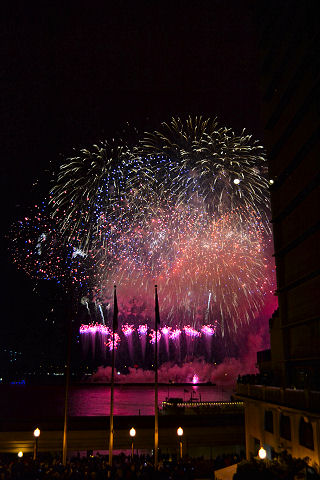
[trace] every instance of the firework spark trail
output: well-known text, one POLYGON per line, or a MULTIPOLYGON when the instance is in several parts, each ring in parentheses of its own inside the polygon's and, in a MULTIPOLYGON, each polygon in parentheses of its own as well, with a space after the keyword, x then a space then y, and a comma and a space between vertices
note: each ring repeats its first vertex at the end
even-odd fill
MULTIPOLYGON (((127 324, 149 323, 153 309, 153 285, 158 282, 163 320, 168 326, 198 328, 202 323, 211 324, 217 321, 222 330, 236 331, 239 326, 255 317, 273 288, 273 275, 270 248, 271 236, 268 222, 269 200, 266 164, 263 148, 247 134, 235 135, 230 128, 219 127, 217 121, 199 117, 185 121, 174 119, 154 132, 145 134, 132 148, 122 141, 104 142, 89 149, 82 149, 61 166, 57 181, 50 194, 51 217, 44 202, 32 215, 21 222, 15 232, 13 246, 15 262, 33 277, 56 280, 64 284, 71 277, 72 284, 86 290, 103 304, 109 303, 114 281, 119 285, 123 300, 119 300, 119 316, 127 324)), ((97 303, 101 319, 104 313, 97 303)))
POLYGON ((102 320, 103 325, 105 325, 105 320, 103 310, 101 304, 98 305, 99 310, 102 320))
MULTIPOLYGON (((173 118, 170 124, 163 123, 160 130, 145 135, 138 148, 139 153, 152 158, 157 157, 161 158, 163 163, 163 156, 167 159, 170 166, 170 174, 163 175, 162 188, 176 198, 179 203, 190 202, 196 196, 200 194, 205 201, 207 210, 223 213, 239 206, 247 208, 263 219, 266 229, 269 225, 268 216, 269 201, 266 159, 263 148, 257 141, 253 141, 251 135, 244 135, 244 129, 241 135, 235 135, 230 128, 222 127, 218 128, 218 121, 209 119, 205 120, 200 117, 193 118, 189 117, 185 122, 178 118, 173 118)), ((246 214, 242 209, 243 220, 246 214)), ((159 164, 158 169, 163 170, 159 164)))
POLYGON ((268 261, 263 250, 263 229, 240 222, 236 211, 230 214, 221 215, 216 221, 210 215, 204 215, 197 208, 198 218, 193 214, 187 222, 185 213, 180 217, 171 216, 170 224, 165 225, 165 216, 160 217, 156 220, 152 219, 150 229, 144 232, 140 229, 138 234, 123 237, 117 249, 119 262, 116 270, 109 275, 126 291, 125 296, 140 296, 151 305, 152 299, 148 297, 155 279, 162 284, 162 310, 169 319, 172 305, 177 305, 170 323, 176 323, 180 326, 190 322, 194 325, 205 318, 218 319, 223 310, 225 322, 233 322, 232 329, 249 320, 250 316, 256 314, 263 303, 264 297, 271 285, 267 275, 268 261), (205 303, 205 295, 213 299, 205 303), (155 220, 156 228, 152 228, 155 220))
POLYGON ((66 162, 61 166, 57 181, 51 192, 49 204, 50 203, 58 227, 68 242, 75 243, 83 252, 88 252, 90 248, 98 239, 102 240, 103 246, 107 248, 110 233, 124 223, 128 221, 128 215, 138 218, 141 201, 147 202, 152 195, 147 186, 153 178, 153 174, 147 162, 140 158, 133 155, 129 147, 120 141, 119 145, 105 141, 98 145, 93 145, 91 150, 83 149, 74 156, 68 158, 66 162), (107 233, 108 227, 112 227, 114 222, 116 226, 107 233), (130 212, 126 209, 129 202, 130 212))

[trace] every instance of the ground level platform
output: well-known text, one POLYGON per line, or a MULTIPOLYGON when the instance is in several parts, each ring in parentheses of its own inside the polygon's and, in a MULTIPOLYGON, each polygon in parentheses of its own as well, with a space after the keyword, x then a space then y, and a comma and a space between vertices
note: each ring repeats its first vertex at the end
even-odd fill
MULTIPOLYGON (((244 448, 245 442, 244 417, 242 412, 237 414, 209 415, 197 415, 193 416, 181 415, 168 415, 159 417, 159 448, 164 453, 177 453, 179 446, 179 440, 177 434, 177 427, 183 427, 183 452, 192 456, 203 456, 207 458, 213 458, 222 453, 240 452, 244 448)), ((33 430, 37 427, 42 431, 38 443, 39 452, 49 452, 54 453, 62 451, 63 420, 50 418, 37 424, 36 418, 29 418, 22 421, 7 421, 3 418, 0 425, 0 452, 16 453, 21 450, 25 452, 33 452, 34 444, 33 430)), ((70 417, 69 422, 68 452, 96 451, 107 451, 109 439, 109 417, 70 417)), ((129 450, 131 446, 130 428, 134 427, 136 431, 134 442, 135 450, 152 451, 154 440, 154 416, 116 416, 114 420, 114 450, 129 450)))

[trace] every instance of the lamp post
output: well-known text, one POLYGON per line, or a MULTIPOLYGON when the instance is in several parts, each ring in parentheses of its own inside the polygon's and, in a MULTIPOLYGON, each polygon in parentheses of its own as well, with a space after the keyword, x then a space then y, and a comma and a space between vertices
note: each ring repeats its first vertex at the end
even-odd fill
POLYGON ((38 455, 38 439, 41 433, 39 428, 36 428, 33 433, 34 437, 35 437, 34 454, 34 455, 33 459, 36 460, 38 455))
POLYGON ((258 454, 259 458, 262 459, 262 460, 266 458, 267 453, 265 449, 264 449, 262 445, 261 446, 258 452, 258 454))
POLYGON ((183 430, 180 426, 177 430, 177 434, 179 438, 179 446, 180 456, 180 460, 182 460, 183 453, 182 438, 183 434, 183 430))
POLYGON ((132 439, 132 460, 133 462, 134 454, 134 438, 136 434, 136 430, 132 427, 129 432, 130 435, 132 439))

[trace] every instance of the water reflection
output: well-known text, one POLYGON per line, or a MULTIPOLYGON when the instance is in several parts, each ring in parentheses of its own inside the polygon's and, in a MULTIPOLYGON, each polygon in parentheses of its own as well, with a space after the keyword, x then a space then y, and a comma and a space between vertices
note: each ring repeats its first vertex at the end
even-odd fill
MULTIPOLYGON (((117 385, 115 388, 115 406, 114 411, 115 415, 140 415, 154 415, 154 389, 152 385, 148 386, 117 385)), ((73 416, 93 416, 108 415, 110 408, 110 387, 100 386, 80 387, 73 388, 71 397, 70 408, 70 414, 73 416)), ((229 400, 231 392, 216 386, 173 386, 159 386, 159 405, 167 397, 179 397, 186 401, 191 398, 203 401, 218 401, 229 400)))
MULTIPOLYGON (((64 386, 44 385, 40 386, 30 385, 1 385, 0 390, 0 404, 1 418, 8 420, 12 419, 17 420, 28 418, 46 419, 63 417, 64 405, 64 386)), ((70 392, 69 415, 73 417, 82 416, 100 416, 109 415, 110 409, 110 387, 103 385, 83 385, 71 386, 70 392)), ((115 388, 115 400, 114 415, 154 415, 154 385, 121 385, 117 384, 115 388)), ((210 401, 218 401, 229 400, 231 391, 218 386, 168 385, 159 385, 159 405, 168 397, 178 397, 187 402, 191 397, 195 400, 210 401)))

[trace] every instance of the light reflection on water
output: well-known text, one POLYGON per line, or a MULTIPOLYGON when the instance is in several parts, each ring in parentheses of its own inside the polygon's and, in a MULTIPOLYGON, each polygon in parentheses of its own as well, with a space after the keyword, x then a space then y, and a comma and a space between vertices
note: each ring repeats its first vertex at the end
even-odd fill
MULTIPOLYGON (((60 385, 1 385, 0 390, 0 410, 2 419, 14 419, 19 420, 29 418, 45 419, 63 417, 64 405, 64 387, 60 385)), ((110 415, 110 386, 100 385, 82 385, 73 385, 70 390, 69 415, 73 417, 84 416, 99 416, 110 415)), ((154 385, 121 385, 117 384, 114 390, 114 415, 154 415, 154 385)), ((230 399, 231 389, 215 386, 171 385, 167 386, 159 385, 159 405, 168 397, 178 397, 186 401, 190 400, 192 394, 193 400, 212 401, 226 401, 230 399)))
MULTIPOLYGON (((141 415, 154 415, 154 386, 116 385, 114 395, 114 415, 139 415, 139 410, 141 415)), ((110 407, 110 387, 102 386, 81 387, 73 388, 70 409, 70 414, 76 416, 90 416, 109 415, 110 407)), ((186 401, 190 399, 192 394, 193 399, 205 401, 218 401, 229 400, 232 392, 215 386, 173 386, 159 386, 159 405, 168 397, 179 397, 186 401)))

